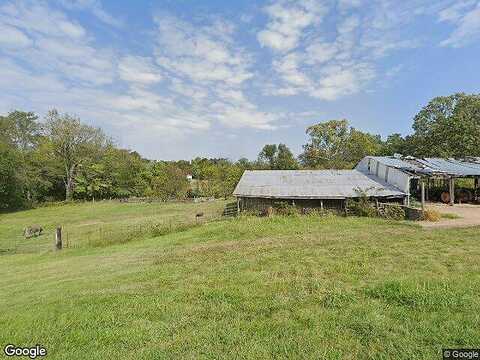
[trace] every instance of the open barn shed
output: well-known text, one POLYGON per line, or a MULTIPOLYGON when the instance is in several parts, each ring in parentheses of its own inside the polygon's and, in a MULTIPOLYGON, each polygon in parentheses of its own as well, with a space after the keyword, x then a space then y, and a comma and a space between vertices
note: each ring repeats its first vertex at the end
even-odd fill
POLYGON ((383 157, 367 156, 356 165, 357 170, 379 177, 390 184, 394 184, 407 194, 408 203, 411 197, 418 199, 424 207, 425 201, 440 201, 452 205, 456 202, 461 203, 480 203, 480 158, 455 159, 447 158, 420 158, 396 156, 390 157, 383 157))
POLYGON ((354 169, 355 170, 265 170, 245 171, 235 189, 233 194, 237 199, 238 209, 263 209, 281 201, 287 202, 295 206, 313 208, 313 207, 342 209, 345 205, 345 201, 350 198, 357 198, 364 195, 386 202, 393 201, 403 203, 406 198, 407 194, 395 186, 372 174, 354 169))

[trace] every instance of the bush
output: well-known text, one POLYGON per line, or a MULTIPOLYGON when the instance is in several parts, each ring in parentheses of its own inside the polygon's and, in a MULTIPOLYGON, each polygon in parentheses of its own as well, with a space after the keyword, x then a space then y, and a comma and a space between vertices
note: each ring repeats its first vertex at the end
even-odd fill
POLYGON ((426 209, 423 213, 423 220, 428 221, 435 222, 440 220, 441 216, 440 212, 436 211, 438 210, 430 209, 426 209))
POLYGON ((394 220, 404 220, 405 218, 405 210, 398 204, 389 204, 380 209, 379 213, 380 217, 387 219, 394 220))
POLYGON ((302 215, 304 215, 314 217, 323 217, 337 215, 337 213, 333 210, 322 209, 316 208, 302 208, 302 215))
POLYGON ((298 215, 298 211, 296 207, 295 206, 284 201, 280 201, 282 202, 276 202, 272 205, 276 213, 280 215, 289 216, 293 216, 298 215))
POLYGON ((378 216, 378 212, 374 205, 365 197, 361 197, 357 199, 347 199, 346 205, 348 212, 352 214, 357 216, 368 217, 374 217, 378 216))

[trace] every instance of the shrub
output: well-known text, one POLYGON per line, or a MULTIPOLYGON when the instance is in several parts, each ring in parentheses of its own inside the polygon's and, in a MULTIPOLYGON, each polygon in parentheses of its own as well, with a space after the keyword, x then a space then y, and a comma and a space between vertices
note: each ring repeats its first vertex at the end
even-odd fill
POLYGON ((385 205, 379 212, 380 217, 387 219, 394 220, 404 220, 405 218, 405 210, 398 204, 388 204, 390 205, 385 205))
POLYGON ((314 217, 322 217, 338 215, 334 210, 321 209, 317 208, 303 208, 302 211, 302 215, 304 215, 314 217))
POLYGON ((272 205, 276 213, 280 215, 291 216, 299 215, 298 214, 297 208, 295 206, 284 201, 280 201, 282 202, 276 202, 272 205))
POLYGON ((361 197, 357 199, 348 199, 346 205, 348 212, 352 214, 357 216, 368 217, 374 217, 378 216, 378 212, 374 205, 370 202, 368 198, 364 197, 361 197))
POLYGON ((438 210, 430 209, 426 209, 423 213, 423 220, 428 221, 435 222, 440 220, 441 216, 440 212, 436 211, 438 210))

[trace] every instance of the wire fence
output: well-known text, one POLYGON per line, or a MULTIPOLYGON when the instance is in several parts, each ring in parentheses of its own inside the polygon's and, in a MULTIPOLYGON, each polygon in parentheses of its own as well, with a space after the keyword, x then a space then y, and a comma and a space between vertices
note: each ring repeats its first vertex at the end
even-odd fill
MULTIPOLYGON (((156 221, 152 219, 130 224, 97 222, 90 225, 62 225, 62 238, 63 248, 68 249, 103 247, 111 245, 126 243, 132 241, 155 237, 183 231, 218 219, 218 214, 203 214, 200 216, 194 215, 189 217, 181 216, 170 216, 156 221)), ((38 253, 54 250, 55 238, 55 228, 48 228, 39 236, 26 239, 23 235, 13 236, 9 242, 3 242, 0 247, 0 255, 38 253)))

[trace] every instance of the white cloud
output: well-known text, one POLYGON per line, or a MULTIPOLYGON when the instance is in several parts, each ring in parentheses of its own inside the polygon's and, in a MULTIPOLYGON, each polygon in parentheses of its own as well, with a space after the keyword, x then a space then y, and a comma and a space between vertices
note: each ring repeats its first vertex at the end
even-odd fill
POLYGON ((262 46, 269 47, 276 51, 283 52, 288 51, 295 48, 302 37, 302 31, 306 28, 313 24, 317 24, 321 21, 325 8, 318 2, 307 0, 301 0, 299 1, 280 1, 272 4, 266 7, 265 11, 270 20, 266 28, 257 34, 257 38, 262 46))
POLYGON ((264 94, 287 96, 305 94, 312 97, 331 101, 347 95, 351 95, 366 89, 378 73, 376 66, 380 59, 399 49, 418 46, 418 39, 402 39, 402 31, 412 17, 412 3, 404 4, 388 0, 379 0, 368 2, 357 0, 339 0, 336 5, 326 7, 329 2, 324 2, 322 7, 307 7, 299 11, 300 3, 281 0, 277 0, 267 8, 269 19, 264 29, 258 33, 258 40, 261 45, 268 45, 276 50, 271 61, 274 74, 270 85, 264 87, 264 94), (263 36, 272 36, 268 44, 263 36))
POLYGON ((19 49, 31 46, 33 41, 29 38, 26 34, 19 30, 14 27, 9 26, 4 24, 5 25, 0 25, 0 46, 10 49, 15 49, 15 48, 19 49))
POLYGON ((93 15, 106 24, 111 26, 118 27, 124 26, 121 20, 114 17, 105 11, 102 4, 99 0, 60 0, 60 3, 65 7, 69 9, 82 10, 87 10, 91 11, 93 15))
POLYGON ((464 15, 465 11, 466 11, 477 3, 477 0, 460 0, 453 3, 453 4, 442 9, 438 13, 438 17, 439 21, 446 21, 455 23, 462 19, 464 15))
POLYGON ((119 74, 121 79, 128 82, 142 84, 147 85, 156 83, 161 81, 163 77, 160 72, 160 69, 156 68, 153 62, 150 58, 137 56, 128 55, 121 59, 119 63, 119 74))
POLYGON ((261 129, 273 129, 279 117, 264 111, 259 111, 256 105, 247 99, 244 92, 245 85, 254 75, 251 70, 252 58, 243 48, 238 46, 234 38, 234 26, 226 22, 217 20, 213 24, 196 26, 169 15, 159 15, 154 18, 158 26, 158 31, 156 52, 156 63, 165 70, 165 75, 172 83, 171 89, 184 96, 180 101, 192 104, 194 111, 204 114, 206 118, 219 122, 228 127, 247 127, 261 129))
POLYGON ((170 16, 158 16, 154 19, 158 25, 158 45, 156 50, 157 58, 157 64, 169 71, 197 82, 222 82, 237 86, 254 75, 248 71, 250 60, 243 49, 233 46, 233 40, 230 35, 232 27, 227 24, 218 22, 211 27, 195 27, 190 24, 170 16))
POLYGON ((108 50, 95 48, 85 29, 78 23, 70 19, 63 13, 53 9, 44 3, 38 2, 20 1, 13 3, 8 3, 0 7, 0 28, 14 29, 13 33, 19 40, 16 45, 6 49, 8 53, 23 61, 39 72, 55 71, 68 79, 98 85, 113 83, 115 76, 115 64, 116 60, 114 54, 108 50))
POLYGON ((86 34, 85 29, 79 24, 68 19, 64 14, 49 7, 44 6, 42 2, 29 2, 19 1, 14 3, 7 3, 0 7, 1 23, 17 27, 27 32, 32 32, 36 34, 54 37, 66 38, 73 41, 83 38, 86 34))
POLYGON ((455 29, 448 38, 441 42, 441 46, 448 46, 456 48, 464 46, 480 38, 480 1, 475 2, 471 1, 462 1, 442 10, 439 14, 439 21, 447 21, 453 23, 456 27, 455 29))

